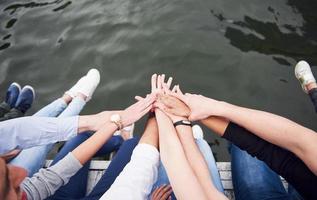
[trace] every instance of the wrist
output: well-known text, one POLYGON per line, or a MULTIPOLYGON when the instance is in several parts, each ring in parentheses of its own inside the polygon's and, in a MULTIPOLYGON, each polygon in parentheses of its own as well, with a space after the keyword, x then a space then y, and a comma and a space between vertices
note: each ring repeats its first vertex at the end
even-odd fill
POLYGON ((80 133, 86 131, 96 131, 97 129, 94 125, 93 120, 90 119, 93 117, 89 116, 79 116, 78 119, 78 133, 80 133))
POLYGON ((183 121, 189 121, 188 118, 179 116, 175 116, 177 117, 173 117, 172 120, 173 124, 179 121, 185 120, 183 121))

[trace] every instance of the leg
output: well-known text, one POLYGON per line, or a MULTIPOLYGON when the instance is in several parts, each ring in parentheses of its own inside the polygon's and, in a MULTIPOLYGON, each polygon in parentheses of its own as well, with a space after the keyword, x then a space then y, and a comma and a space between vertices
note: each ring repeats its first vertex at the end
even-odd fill
MULTIPOLYGON (((54 144, 48 144, 46 145, 38 146, 23 150, 19 155, 10 162, 10 164, 22 167, 28 171, 28 176, 31 177, 34 173, 38 172, 39 169, 43 167, 46 158, 49 151, 53 148, 54 144)), ((85 101, 81 98, 76 97, 68 106, 66 110, 65 108, 67 105, 63 99, 58 99, 53 102, 36 113, 35 116, 49 116, 56 117, 52 115, 58 114, 63 111, 59 117, 63 117, 75 115, 78 115, 85 105, 85 101)))
POLYGON ((288 194, 290 195, 290 199, 293 200, 304 200, 303 196, 302 198, 301 195, 294 189, 292 185, 288 184, 288 194))
MULTIPOLYGON (((76 199, 84 197, 86 193, 87 184, 90 162, 87 162, 69 181, 68 183, 57 190, 54 195, 48 199, 76 199)), ((86 140, 92 135, 88 133, 83 133, 79 135, 65 143, 64 147, 61 150, 56 156, 53 161, 51 165, 53 165, 60 160, 79 145, 86 140)), ((118 150, 121 145, 123 141, 122 137, 118 136, 114 136, 97 152, 95 156, 100 156, 118 150)))
MULTIPOLYGON (((4 117, 5 114, 9 112, 11 108, 13 108, 16 103, 17 100, 21 90, 21 86, 17 83, 13 82, 9 87, 6 92, 6 96, 4 101, 0 104, 0 118, 4 117)), ((3 121, 5 120, 0 120, 3 121)))
POLYGON ((112 160, 109 166, 97 184, 92 191, 92 192, 85 198, 90 200, 93 199, 98 199, 107 191, 126 165, 130 160, 133 150, 138 143, 139 140, 136 138, 131 138, 133 139, 126 140, 121 146, 119 150, 115 156, 112 160))
MULTIPOLYGON (((218 190, 219 191, 223 193, 224 193, 224 189, 223 188, 218 170, 214 157, 210 148, 207 142, 203 139, 196 139, 196 143, 198 146, 205 159, 209 169, 213 182, 213 183, 218 190)), ((152 192, 158 187, 165 184, 169 184, 169 180, 166 172, 164 167, 163 166, 161 162, 159 167, 158 174, 158 179, 156 183, 153 186, 152 192)), ((172 199, 176 199, 176 198, 173 192, 172 195, 172 199)))
POLYGON ((264 162, 260 161, 255 158, 251 157, 247 152, 240 150, 236 145, 230 144, 230 150, 232 159, 231 163, 232 171, 232 179, 234 188, 235 198, 237 200, 267 200, 272 199, 277 200, 290 200, 289 196, 284 188, 279 176, 274 172, 270 169, 267 166, 264 162))
POLYGON ((67 103, 61 98, 58 99, 52 102, 46 106, 44 107, 33 115, 33 116, 42 117, 56 117, 67 107, 67 103))
MULTIPOLYGON (((11 108, 10 109, 10 105, 5 102, 2 102, 0 105, 0 118, 3 118, 5 114, 9 112, 11 108)), ((0 121, 4 121, 5 120, 0 120, 0 121)))
POLYGON ((86 104, 86 100, 85 102, 84 98, 80 97, 75 97, 70 103, 67 107, 58 117, 63 117, 74 116, 79 114, 86 104))
POLYGON ((23 117, 24 115, 24 113, 19 110, 15 108, 12 108, 11 110, 2 117, 1 116, 0 121, 3 121, 16 118, 23 117))
POLYGON ((223 185, 222 184, 217 166, 216 167, 216 162, 210 147, 207 142, 203 139, 196 139, 196 143, 204 157, 209 169, 210 174, 214 185, 220 192, 224 193, 223 185))
POLYGON ((314 106, 315 110, 316 113, 317 111, 317 88, 312 88, 314 89, 309 90, 309 95, 312 102, 314 106))

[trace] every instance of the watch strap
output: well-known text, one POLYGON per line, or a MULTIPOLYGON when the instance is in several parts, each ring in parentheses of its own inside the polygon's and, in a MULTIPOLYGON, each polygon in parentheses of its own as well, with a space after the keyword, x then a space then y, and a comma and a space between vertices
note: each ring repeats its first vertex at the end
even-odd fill
POLYGON ((174 127, 178 126, 179 125, 183 125, 192 127, 192 123, 190 121, 186 120, 182 120, 178 121, 174 123, 173 122, 174 127))

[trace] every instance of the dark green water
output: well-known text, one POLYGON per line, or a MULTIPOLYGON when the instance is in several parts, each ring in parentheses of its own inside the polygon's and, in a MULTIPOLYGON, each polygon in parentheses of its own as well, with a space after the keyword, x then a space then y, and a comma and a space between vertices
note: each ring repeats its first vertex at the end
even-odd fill
MULTIPOLYGON (((31 114, 59 96, 92 67, 99 68, 102 79, 93 99, 87 106, 83 113, 95 113, 102 110, 124 108, 132 103, 136 94, 143 95, 149 91, 150 74, 155 73, 164 73, 175 77, 176 83, 180 83, 184 91, 197 93, 245 106, 273 112, 289 118, 317 131, 316 115, 308 98, 302 91, 294 75, 294 66, 298 60, 305 59, 313 65, 317 65, 317 0, 270 0, 265 1, 255 0, 191 0, 97 0, 91 1, 83 0, 69 1, 65 0, 29 1, 0 0, 0 88, 3 93, 9 84, 13 81, 34 86, 37 95, 31 114)), ((225 142, 206 131, 207 139, 213 146, 219 160, 227 160, 228 156, 225 142)), ((137 125, 137 132, 142 131, 142 122, 137 125)), ((317 75, 317 69, 313 66, 313 70, 317 75)))

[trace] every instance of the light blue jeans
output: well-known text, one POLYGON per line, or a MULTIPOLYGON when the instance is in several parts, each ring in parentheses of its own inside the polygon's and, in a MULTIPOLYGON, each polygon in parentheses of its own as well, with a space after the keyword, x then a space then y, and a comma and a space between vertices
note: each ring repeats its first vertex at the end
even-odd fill
MULTIPOLYGON (((207 142, 203 139, 195 139, 196 143, 200 150, 208 166, 209 171, 214 185, 220 192, 224 193, 223 185, 222 184, 217 166, 216 165, 215 159, 212 152, 210 147, 207 142)), ((163 165, 161 161, 159 166, 158 173, 158 178, 156 182, 153 186, 152 192, 158 187, 165 184, 169 184, 169 180, 167 174, 163 165)), ((174 193, 171 195, 172 199, 176 199, 174 193)))
MULTIPOLYGON (((40 168, 42 168, 45 162, 48 152, 53 148, 54 144, 48 144, 46 145, 38 146, 27 149, 22 150, 20 154, 11 161, 10 164, 24 168, 28 171, 28 177, 32 177, 34 173, 38 172, 40 168)), ((86 103, 82 98, 75 97, 68 106, 63 99, 58 99, 49 104, 33 115, 39 117, 66 117, 78 115, 84 107, 86 103)))

